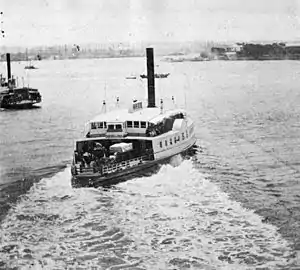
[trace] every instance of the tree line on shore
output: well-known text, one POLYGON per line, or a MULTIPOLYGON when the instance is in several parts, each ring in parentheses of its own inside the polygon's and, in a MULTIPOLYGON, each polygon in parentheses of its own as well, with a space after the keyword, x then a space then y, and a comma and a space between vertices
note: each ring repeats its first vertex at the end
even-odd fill
POLYGON ((260 60, 269 59, 300 59, 300 45, 293 44, 295 45, 287 45, 284 43, 261 44, 249 43, 236 43, 239 47, 234 50, 230 47, 222 48, 224 47, 212 47, 211 52, 218 56, 228 56, 228 53, 235 52, 236 58, 239 59, 260 60))

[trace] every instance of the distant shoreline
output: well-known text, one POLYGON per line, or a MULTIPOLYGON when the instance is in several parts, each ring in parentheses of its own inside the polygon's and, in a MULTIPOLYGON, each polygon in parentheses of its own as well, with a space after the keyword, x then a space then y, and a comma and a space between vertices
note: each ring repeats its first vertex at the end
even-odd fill
MULTIPOLYGON (((51 61, 68 60, 72 60, 91 59, 105 59, 124 58, 140 58, 145 56, 143 55, 139 55, 137 56, 101 56, 83 57, 52 57, 44 58, 40 60, 36 59, 30 59, 37 62, 42 61, 51 61)), ((21 58, 12 57, 11 62, 26 62, 29 61, 22 58, 21 58)), ((6 62, 6 60, 5 59, 1 59, 0 62, 6 62)))
MULTIPOLYGON (((164 60, 162 55, 162 57, 161 61, 166 62, 172 63, 189 62, 196 62, 217 61, 232 61, 230 62, 237 61, 235 62, 242 61, 292 61, 296 61, 300 60, 300 56, 294 57, 281 57, 283 58, 273 57, 254 58, 248 57, 238 57, 234 59, 215 58, 203 60, 185 59, 183 59, 179 61, 174 59, 175 60, 169 59, 171 60, 164 60)), ((44 61, 55 61, 72 60, 95 59, 110 59, 131 58, 139 58, 146 57, 143 55, 139 55, 141 56, 111 56, 89 57, 80 57, 76 58, 72 57, 66 58, 45 58, 41 60, 35 60, 35 62, 44 61)), ((25 63, 29 61, 27 60, 14 58, 10 61, 13 62, 23 62, 25 63)), ((0 62, 6 62, 6 60, 1 58, 0 62)))
POLYGON ((113 44, 85 44, 79 45, 75 44, 71 45, 70 44, 50 46, 42 46, 29 48, 19 47, 14 48, 4 46, 0 47, 0 61, 5 59, 5 53, 10 52, 12 61, 23 61, 77 59, 95 59, 118 58, 136 58, 145 56, 144 48, 150 46, 154 48, 157 56, 165 58, 174 59, 174 62, 190 61, 223 60, 241 60, 245 61, 256 60, 296 60, 300 59, 300 44, 293 42, 254 42, 247 43, 243 42, 239 42, 228 44, 209 41, 205 42, 196 41, 192 42, 171 43, 155 42, 150 44, 146 43, 134 44, 119 43, 113 44))

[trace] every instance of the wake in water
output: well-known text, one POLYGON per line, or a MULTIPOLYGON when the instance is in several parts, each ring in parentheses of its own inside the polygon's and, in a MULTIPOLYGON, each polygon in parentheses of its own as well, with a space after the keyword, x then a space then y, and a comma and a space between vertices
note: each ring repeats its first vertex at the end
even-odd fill
POLYGON ((178 167, 183 161, 183 157, 179 154, 180 155, 173 156, 170 160, 169 164, 174 167, 178 167))
POLYGON ((41 269, 65 269, 69 267, 82 267, 87 270, 93 266, 99 269, 205 269, 261 269, 265 268, 274 269, 288 269, 289 259, 292 253, 287 242, 277 233, 276 228, 261 221, 261 217, 242 207, 239 203, 232 201, 214 184, 209 181, 193 167, 192 161, 182 161, 177 156, 171 163, 180 166, 163 165, 159 172, 151 177, 139 178, 123 183, 109 189, 71 189, 69 168, 49 179, 44 179, 33 186, 30 190, 9 213, 3 222, 1 230, 0 268, 41 269))

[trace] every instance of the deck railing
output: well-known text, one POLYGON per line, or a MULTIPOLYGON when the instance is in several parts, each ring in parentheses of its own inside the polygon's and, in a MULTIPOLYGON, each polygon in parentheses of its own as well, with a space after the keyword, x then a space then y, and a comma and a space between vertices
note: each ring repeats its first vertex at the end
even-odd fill
POLYGON ((143 158, 142 157, 138 157, 133 159, 124 161, 117 163, 115 163, 103 166, 102 172, 103 174, 107 174, 112 173, 112 172, 122 170, 131 167, 135 165, 140 164, 143 162, 143 158))
POLYGON ((99 172, 101 175, 106 174, 108 174, 117 171, 126 169, 142 163, 145 161, 153 159, 153 154, 148 154, 150 155, 146 155, 138 157, 132 159, 119 162, 114 162, 110 164, 104 164, 100 166, 92 167, 83 167, 79 165, 75 166, 75 170, 76 174, 81 173, 95 173, 99 172))

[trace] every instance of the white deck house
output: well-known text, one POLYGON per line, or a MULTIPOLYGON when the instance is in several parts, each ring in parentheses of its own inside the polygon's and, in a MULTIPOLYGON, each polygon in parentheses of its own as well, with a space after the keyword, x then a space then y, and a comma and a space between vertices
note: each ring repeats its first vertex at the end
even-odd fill
POLYGON ((127 110, 125 109, 121 110, 113 111, 103 114, 97 115, 94 119, 90 120, 87 126, 87 137, 97 137, 101 136, 110 137, 110 136, 114 137, 137 136, 146 136, 146 131, 149 126, 157 124, 165 119, 179 114, 184 114, 183 110, 177 109, 170 110, 162 114, 160 108, 143 108, 142 102, 136 102, 127 110))

